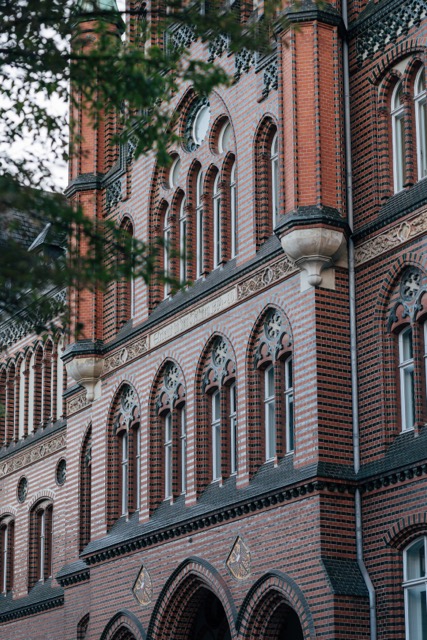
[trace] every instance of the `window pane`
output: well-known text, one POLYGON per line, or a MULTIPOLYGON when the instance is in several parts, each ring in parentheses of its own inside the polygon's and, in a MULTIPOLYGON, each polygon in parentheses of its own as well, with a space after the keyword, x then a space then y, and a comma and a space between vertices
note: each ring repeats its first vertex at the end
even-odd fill
POLYGON ((212 413, 212 419, 215 421, 220 419, 220 392, 216 392, 213 396, 212 413))
POLYGON ((276 439, 275 416, 275 404, 274 400, 266 404, 266 458, 269 459, 276 455, 276 439))
POLYGON ((293 398, 293 394, 291 394, 286 397, 287 402, 286 411, 287 433, 287 451, 289 452, 294 450, 294 417, 293 398))
POLYGON ((409 580, 421 578, 425 577, 425 545, 424 538, 414 543, 406 552, 406 579, 409 580))
POLYGON ((409 636, 410 640, 427 640, 427 618, 426 595, 426 586, 424 584, 417 587, 411 588, 407 590, 408 614, 408 622, 409 636))
POLYGON ((271 366, 266 370, 265 377, 265 398, 274 396, 274 368, 275 367, 271 366))
POLYGON ((404 398, 404 413, 405 423, 404 428, 408 429, 413 427, 415 421, 414 408, 414 371, 412 366, 404 369, 403 372, 404 398))

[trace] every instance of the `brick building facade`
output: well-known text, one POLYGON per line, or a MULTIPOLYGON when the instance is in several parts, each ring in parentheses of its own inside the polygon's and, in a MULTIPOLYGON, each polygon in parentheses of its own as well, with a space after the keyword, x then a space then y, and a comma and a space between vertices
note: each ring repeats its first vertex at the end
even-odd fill
MULTIPOLYGON (((44 340, 17 332, 9 321, 0 330, 7 347, 0 370, 1 400, 8 410, 0 420, 1 558, 0 636, 6 640, 47 638, 121 640, 334 639, 427 640, 426 570, 427 366, 427 99, 425 73, 426 0, 354 0, 317 6, 306 0, 288 14, 294 29, 277 33, 277 47, 268 56, 228 53, 225 36, 206 46, 194 40, 191 30, 180 28, 168 34, 172 45, 186 41, 196 58, 210 59, 224 67, 235 82, 203 98, 186 86, 173 98, 181 144, 171 149, 172 166, 162 170, 151 155, 134 160, 131 142, 114 154, 107 143, 115 124, 107 119, 96 131, 83 111, 75 115, 84 137, 70 165, 69 199, 82 205, 88 215, 115 219, 136 237, 149 240, 162 235, 171 242, 159 258, 159 268, 194 285, 175 294, 167 284, 117 283, 106 291, 71 295, 75 318, 85 323, 82 340, 66 346, 60 335, 44 340)), ((261 18, 261 4, 250 17, 261 18)), ((123 30, 112 20, 112 32, 123 30)))

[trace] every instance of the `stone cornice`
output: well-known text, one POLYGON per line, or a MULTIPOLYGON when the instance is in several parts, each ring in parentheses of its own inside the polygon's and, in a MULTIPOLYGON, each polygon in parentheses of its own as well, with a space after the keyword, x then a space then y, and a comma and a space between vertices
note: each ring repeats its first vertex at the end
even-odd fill
POLYGON ((89 568, 88 568, 68 574, 64 574, 56 579, 63 588, 67 587, 72 586, 79 583, 88 581, 90 578, 90 572, 89 568))
POLYGON ((13 610, 2 613, 0 611, 0 623, 8 622, 14 620, 27 616, 33 615, 55 608, 59 607, 64 605, 64 594, 38 602, 36 602, 19 607, 14 608, 13 610))

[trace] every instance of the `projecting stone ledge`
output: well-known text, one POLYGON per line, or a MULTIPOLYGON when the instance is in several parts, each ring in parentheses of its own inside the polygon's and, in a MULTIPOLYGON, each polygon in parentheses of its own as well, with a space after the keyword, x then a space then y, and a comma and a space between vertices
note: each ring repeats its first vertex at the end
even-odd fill
POLYGON ((87 395, 87 399, 90 403, 99 396, 100 386, 98 383, 103 372, 104 364, 104 359, 102 353, 102 342, 98 341, 94 342, 90 340, 81 340, 71 345, 67 349, 62 357, 67 369, 67 373, 76 383, 81 385, 86 389, 87 395))
POLYGON ((349 234, 348 224, 336 210, 328 207, 307 206, 299 208, 291 213, 284 215, 276 226, 275 233, 280 240, 285 253, 301 271, 301 291, 306 290, 311 286, 329 289, 335 289, 335 266, 347 267, 347 238, 349 234))

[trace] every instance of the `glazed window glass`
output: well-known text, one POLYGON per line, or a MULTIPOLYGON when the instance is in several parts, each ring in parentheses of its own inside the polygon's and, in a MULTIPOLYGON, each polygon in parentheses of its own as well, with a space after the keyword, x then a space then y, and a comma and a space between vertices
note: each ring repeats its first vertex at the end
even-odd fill
POLYGON ((394 180, 394 189, 396 193, 403 189, 406 182, 405 138, 404 121, 403 85, 400 81, 393 91, 391 103, 392 130, 393 142, 393 158, 394 180))

